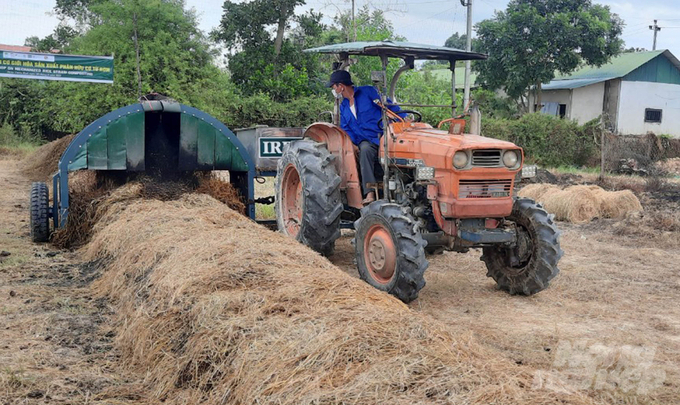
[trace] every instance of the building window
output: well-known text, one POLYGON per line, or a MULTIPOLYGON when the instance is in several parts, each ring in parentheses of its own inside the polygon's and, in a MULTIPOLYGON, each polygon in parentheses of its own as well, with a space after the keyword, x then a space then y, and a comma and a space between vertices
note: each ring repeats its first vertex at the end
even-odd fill
POLYGON ((644 121, 646 122, 657 123, 661 123, 662 117, 662 110, 660 109, 651 109, 647 108, 646 110, 645 108, 645 117, 644 121))
POLYGON ((565 118, 566 112, 566 104, 559 104, 559 114, 560 118, 565 118))

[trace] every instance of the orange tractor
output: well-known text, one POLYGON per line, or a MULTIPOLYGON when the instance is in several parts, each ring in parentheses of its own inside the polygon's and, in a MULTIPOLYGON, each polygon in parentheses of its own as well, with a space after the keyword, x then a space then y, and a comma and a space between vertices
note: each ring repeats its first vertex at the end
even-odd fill
MULTIPOLYGON (((487 276, 492 277, 500 288, 512 294, 530 295, 545 289, 559 271, 557 265, 563 253, 559 244, 559 233, 550 215, 533 200, 513 197, 514 181, 522 169, 523 150, 512 143, 463 132, 465 121, 455 117, 442 121, 436 128, 421 121, 422 115, 416 111, 408 111, 414 119, 404 120, 384 106, 393 99, 397 80, 402 73, 414 67, 414 60, 448 60, 454 72, 456 60, 482 60, 486 55, 441 47, 385 41, 336 44, 307 51, 339 55, 334 69, 348 69, 353 55, 378 56, 382 62, 382 70, 373 72, 371 76, 382 98, 374 101, 383 109, 384 128, 379 152, 384 171, 383 182, 374 185, 378 200, 363 207, 357 158, 350 137, 337 124, 315 123, 306 128, 302 139, 288 143, 278 163, 276 186, 276 206, 277 224, 280 231, 323 254, 331 254, 342 227, 353 227, 356 262, 361 278, 373 286, 408 302, 414 300, 425 284, 424 273, 428 266, 426 254, 442 251, 466 252, 472 248, 482 248, 482 259, 488 270, 487 276), (387 68, 389 58, 401 58, 405 64, 392 76, 388 91, 387 68), (449 131, 439 129, 448 121, 449 131)), ((479 115, 472 113, 470 132, 479 133, 479 115)), ((337 102, 333 121, 339 123, 337 102)), ((455 98, 452 106, 439 106, 455 110, 455 98)), ((398 104, 403 107, 416 106, 412 104, 398 104)))

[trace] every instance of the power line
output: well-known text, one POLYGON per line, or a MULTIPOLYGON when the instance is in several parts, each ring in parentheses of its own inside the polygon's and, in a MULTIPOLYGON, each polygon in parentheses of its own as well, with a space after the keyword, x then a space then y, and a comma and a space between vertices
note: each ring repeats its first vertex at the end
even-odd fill
POLYGON ((399 28, 404 28, 409 27, 421 22, 421 21, 428 20, 437 16, 441 15, 445 13, 453 10, 457 8, 458 7, 454 7, 441 11, 439 11, 427 17, 419 19, 409 24, 400 26, 399 28))

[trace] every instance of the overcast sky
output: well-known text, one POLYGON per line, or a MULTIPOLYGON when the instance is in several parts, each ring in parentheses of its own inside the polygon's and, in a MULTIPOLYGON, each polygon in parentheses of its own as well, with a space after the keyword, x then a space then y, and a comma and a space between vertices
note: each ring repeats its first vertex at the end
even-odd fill
MULTIPOLYGON (((357 8, 368 4, 373 8, 388 10, 388 17, 393 23, 396 32, 412 42, 440 45, 454 32, 465 33, 466 13, 459 0, 378 0, 372 1, 356 0, 357 8)), ((657 36, 657 49, 668 49, 680 59, 680 0, 603 0, 594 2, 607 5, 625 21, 626 26, 622 35, 627 47, 634 47, 652 49, 653 33, 649 28, 655 18, 662 29, 657 36)), ((51 13, 56 0, 0 0, 0 43, 15 45, 23 45, 25 38, 31 36, 44 37, 52 32, 58 21, 51 13)), ((222 12, 222 0, 186 0, 187 6, 195 8, 200 19, 200 28, 207 32, 218 25, 222 12)), ((492 17, 495 10, 504 10, 509 0, 473 0, 473 23, 492 17)), ((307 5, 301 9, 312 8, 329 16, 326 22, 330 23, 330 17, 340 10, 350 9, 351 5, 350 0, 307 0, 307 5)))

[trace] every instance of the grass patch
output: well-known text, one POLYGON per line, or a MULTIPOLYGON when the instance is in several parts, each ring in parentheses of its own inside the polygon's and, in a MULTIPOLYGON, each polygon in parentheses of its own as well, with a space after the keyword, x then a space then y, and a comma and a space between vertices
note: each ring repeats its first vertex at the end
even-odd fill
POLYGON ((567 174, 585 174, 583 173, 592 174, 600 174, 600 167, 587 167, 565 166, 559 166, 552 168, 547 168, 547 170, 554 173, 567 174))
POLYGON ((271 220, 276 219, 276 216, 274 204, 267 205, 263 204, 256 204, 255 210, 257 219, 267 220, 271 220))
POLYGON ((12 392, 20 389, 29 385, 22 375, 24 371, 16 371, 9 368, 5 368, 1 374, 0 372, 0 385, 3 389, 3 391, 12 392))
POLYGON ((73 299, 70 297, 60 297, 53 300, 53 302, 56 306, 61 312, 68 313, 74 315, 83 315, 88 313, 87 308, 83 304, 81 300, 77 299, 73 299))
POLYGON ((22 265, 28 261, 28 257, 21 254, 14 253, 10 256, 2 259, 5 259, 0 262, 0 269, 12 267, 22 265))
POLYGON ((10 125, 6 123, 0 126, 0 156, 11 156, 22 157, 28 155, 39 147, 42 143, 41 139, 38 135, 32 134, 27 131, 17 131, 10 125))

